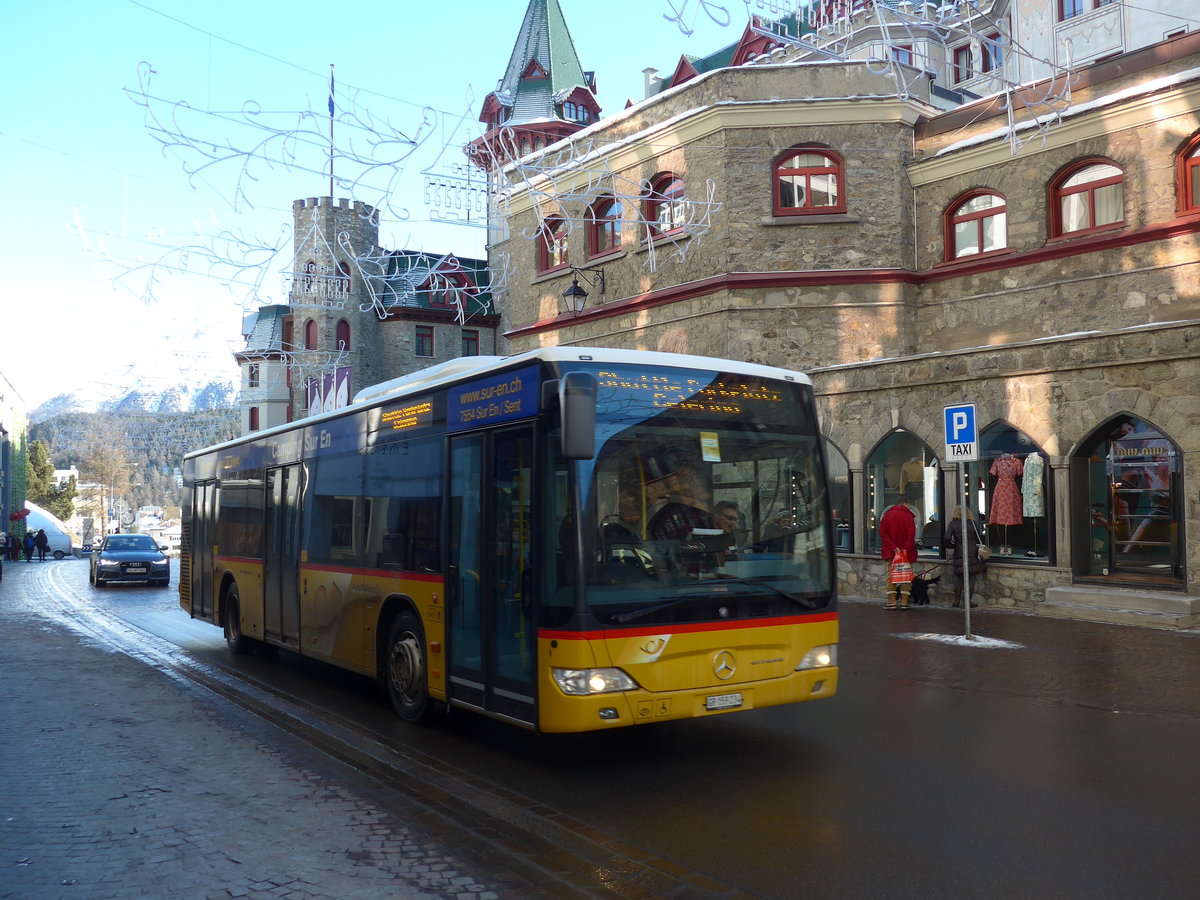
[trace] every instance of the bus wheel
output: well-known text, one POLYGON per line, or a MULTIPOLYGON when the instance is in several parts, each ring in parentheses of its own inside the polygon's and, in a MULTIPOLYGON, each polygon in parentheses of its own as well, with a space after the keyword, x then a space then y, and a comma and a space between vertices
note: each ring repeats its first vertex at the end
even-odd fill
POLYGON ((226 593, 224 604, 225 611, 224 620, 224 634, 227 645, 230 651, 235 654, 246 654, 252 651, 254 643, 252 639, 243 634, 240 628, 240 609, 239 596, 236 584, 231 584, 226 593))
POLYGON ((426 665, 423 634, 418 618, 410 611, 404 611, 396 618, 392 625, 388 644, 387 663, 387 687, 392 704, 399 717, 406 722, 415 723, 423 719, 429 708, 426 665))

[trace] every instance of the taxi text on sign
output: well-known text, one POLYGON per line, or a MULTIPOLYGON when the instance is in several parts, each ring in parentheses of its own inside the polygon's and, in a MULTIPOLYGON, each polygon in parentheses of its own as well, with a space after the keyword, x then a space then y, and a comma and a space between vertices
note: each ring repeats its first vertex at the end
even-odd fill
POLYGON ((974 404, 963 404, 956 406, 948 406, 944 408, 945 441, 945 460, 953 462, 970 462, 978 460, 978 439, 974 404))

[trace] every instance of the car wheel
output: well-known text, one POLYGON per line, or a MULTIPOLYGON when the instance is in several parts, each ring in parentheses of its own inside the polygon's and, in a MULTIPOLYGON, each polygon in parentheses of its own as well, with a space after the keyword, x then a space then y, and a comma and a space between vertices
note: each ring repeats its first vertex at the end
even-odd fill
POLYGON ((410 611, 404 611, 396 618, 391 628, 386 659, 386 673, 388 693, 397 715, 406 722, 417 723, 427 716, 430 704, 427 687, 427 671, 423 631, 416 615, 410 611))
POLYGON ((56 560, 61 560, 65 558, 65 553, 61 550, 54 550, 53 553, 53 558, 56 560))
POLYGON ((240 604, 238 590, 236 584, 231 584, 226 593, 224 603, 224 633, 227 645, 230 651, 235 654, 246 654, 252 652, 255 641, 242 633, 240 625, 240 604))

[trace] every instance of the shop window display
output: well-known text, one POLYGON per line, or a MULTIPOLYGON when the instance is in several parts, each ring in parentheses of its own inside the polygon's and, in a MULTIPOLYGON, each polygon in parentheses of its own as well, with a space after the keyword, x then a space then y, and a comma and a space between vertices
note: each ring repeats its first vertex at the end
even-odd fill
POLYGON ((1149 583, 1181 580, 1183 555, 1180 522, 1182 455, 1175 443, 1149 422, 1123 414, 1102 427, 1090 441, 1083 443, 1081 452, 1072 462, 1073 474, 1080 473, 1086 484, 1088 542, 1084 561, 1082 550, 1076 560, 1076 570, 1088 576, 1142 577, 1149 583))
POLYGON ((1049 480, 1046 454, 1029 438, 1018 430, 1004 423, 997 423, 985 429, 980 436, 980 460, 965 465, 966 482, 974 489, 967 501, 977 513, 985 541, 992 550, 994 560, 1017 560, 1050 562, 1050 530, 1047 517, 1049 480))
POLYGON ((914 505, 917 511, 917 541, 920 554, 933 556, 940 553, 939 502, 940 475, 938 459, 926 444, 908 431, 897 429, 882 440, 868 458, 864 475, 866 488, 867 542, 866 552, 880 552, 878 522, 887 508, 905 499, 914 505))
POLYGON ((827 440, 825 444, 829 489, 833 517, 836 530, 836 550, 846 552, 853 551, 852 534, 852 501, 849 466, 846 458, 836 446, 827 440))

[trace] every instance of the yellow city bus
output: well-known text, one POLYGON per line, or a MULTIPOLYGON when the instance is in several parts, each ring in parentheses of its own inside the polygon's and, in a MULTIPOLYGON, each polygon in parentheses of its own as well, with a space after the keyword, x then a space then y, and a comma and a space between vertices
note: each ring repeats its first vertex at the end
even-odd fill
POLYGON ((669 353, 555 347, 514 356, 461 358, 360 392, 351 405, 189 454, 185 459, 180 599, 188 614, 223 628, 231 652, 274 645, 375 678, 384 685, 400 718, 416 723, 436 708, 465 708, 541 732, 576 732, 714 715, 835 695, 838 630, 831 517, 811 382, 799 373, 752 364, 669 353))

